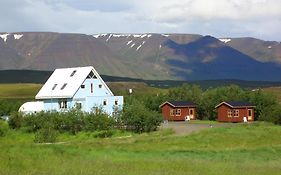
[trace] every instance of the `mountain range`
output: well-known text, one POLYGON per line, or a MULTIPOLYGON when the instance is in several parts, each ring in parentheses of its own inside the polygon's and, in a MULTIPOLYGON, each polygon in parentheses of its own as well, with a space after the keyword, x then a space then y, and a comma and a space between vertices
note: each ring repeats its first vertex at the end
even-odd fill
POLYGON ((217 38, 210 36, 206 36, 191 34, 102 34, 93 35, 64 33, 41 32, 19 32, 15 33, 0 33, 0 70, 38 70, 51 71, 56 68, 93 65, 99 73, 106 75, 144 79, 151 80, 200 80, 223 79, 233 79, 262 81, 281 81, 281 43, 276 41, 265 41, 253 38, 217 38))

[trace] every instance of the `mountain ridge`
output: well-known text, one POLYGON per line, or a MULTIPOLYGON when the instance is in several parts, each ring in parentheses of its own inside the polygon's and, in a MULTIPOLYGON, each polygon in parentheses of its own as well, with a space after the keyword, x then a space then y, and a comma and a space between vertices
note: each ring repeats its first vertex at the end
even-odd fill
POLYGON ((3 33, 0 33, 0 70, 9 69, 52 70, 56 68, 93 65, 101 74, 125 77, 160 80, 181 80, 190 79, 195 80, 202 79, 222 79, 226 78, 243 79, 243 74, 252 74, 251 80, 270 80, 277 81, 281 80, 276 74, 281 74, 281 68, 277 65, 281 65, 281 43, 272 41, 263 41, 258 39, 248 38, 218 38, 193 34, 159 34, 155 33, 137 34, 98 34, 94 35, 48 32, 27 32, 3 33), (233 62, 234 66, 244 62, 248 67, 248 72, 242 67, 237 67, 235 71, 228 73, 226 77, 221 75, 224 72, 230 72, 219 68, 229 66, 229 61, 235 57, 239 62, 233 62), (258 72, 251 71, 251 65, 261 70, 267 74, 264 75, 258 72), (214 41, 208 44, 209 37, 214 41), (171 64, 171 61, 177 62, 179 64, 171 64), (194 64, 189 64, 192 59, 194 64))

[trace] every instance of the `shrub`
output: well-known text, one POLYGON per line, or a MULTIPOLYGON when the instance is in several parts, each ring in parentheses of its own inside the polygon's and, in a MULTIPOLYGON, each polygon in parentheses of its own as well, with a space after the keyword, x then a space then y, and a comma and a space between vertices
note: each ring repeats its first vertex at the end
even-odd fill
POLYGON ((9 127, 13 129, 18 129, 22 126, 23 118, 23 114, 18 112, 12 112, 10 117, 8 121, 9 127))
POLYGON ((0 121, 0 137, 5 136, 8 131, 9 128, 6 122, 1 120, 0 121))
POLYGON ((113 129, 113 128, 115 124, 114 118, 108 116, 107 114, 103 113, 89 113, 85 118, 85 130, 88 131, 95 131, 108 130, 113 129))
POLYGON ((52 143, 56 142, 57 136, 58 136, 58 132, 54 129, 52 124, 50 123, 46 123, 45 126, 36 132, 34 142, 39 143, 52 143))
POLYGON ((136 132, 140 133, 145 132, 155 131, 160 124, 162 120, 162 116, 158 112, 147 109, 144 104, 138 101, 134 100, 131 104, 125 106, 124 111, 122 116, 122 120, 127 129, 136 132))

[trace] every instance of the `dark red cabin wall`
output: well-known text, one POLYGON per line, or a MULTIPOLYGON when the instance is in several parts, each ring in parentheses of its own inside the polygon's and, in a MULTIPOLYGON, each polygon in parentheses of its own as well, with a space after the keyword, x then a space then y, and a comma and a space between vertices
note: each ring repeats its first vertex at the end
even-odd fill
POLYGON ((246 108, 233 108, 233 109, 228 106, 224 104, 220 106, 219 106, 217 110, 218 114, 217 113, 218 117, 217 120, 223 122, 243 122, 243 118, 244 116, 248 118, 248 109, 252 109, 252 112, 253 120, 249 120, 249 121, 253 121, 254 119, 254 108, 250 107, 251 108, 244 107, 246 108), (239 110, 239 117, 228 117, 228 114, 227 113, 229 109, 234 110, 239 110))
POLYGON ((164 120, 177 121, 181 121, 185 120, 185 118, 188 114, 189 116, 189 109, 194 109, 194 119, 196 119, 196 108, 192 107, 181 107, 175 108, 169 105, 170 104, 166 104, 162 106, 162 114, 164 118, 164 120), (172 109, 181 109, 181 115, 179 116, 175 116, 177 115, 170 116, 170 110, 172 109))

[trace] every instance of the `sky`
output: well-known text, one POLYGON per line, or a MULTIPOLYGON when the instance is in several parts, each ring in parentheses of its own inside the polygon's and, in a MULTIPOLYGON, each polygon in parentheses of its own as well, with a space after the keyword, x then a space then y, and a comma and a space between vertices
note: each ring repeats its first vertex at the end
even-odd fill
POLYGON ((209 35, 220 38, 235 37, 253 37, 265 40, 281 41, 281 0, 0 0, 0 32, 50 31, 50 32, 73 33, 95 34, 108 33, 183 33, 209 35))

